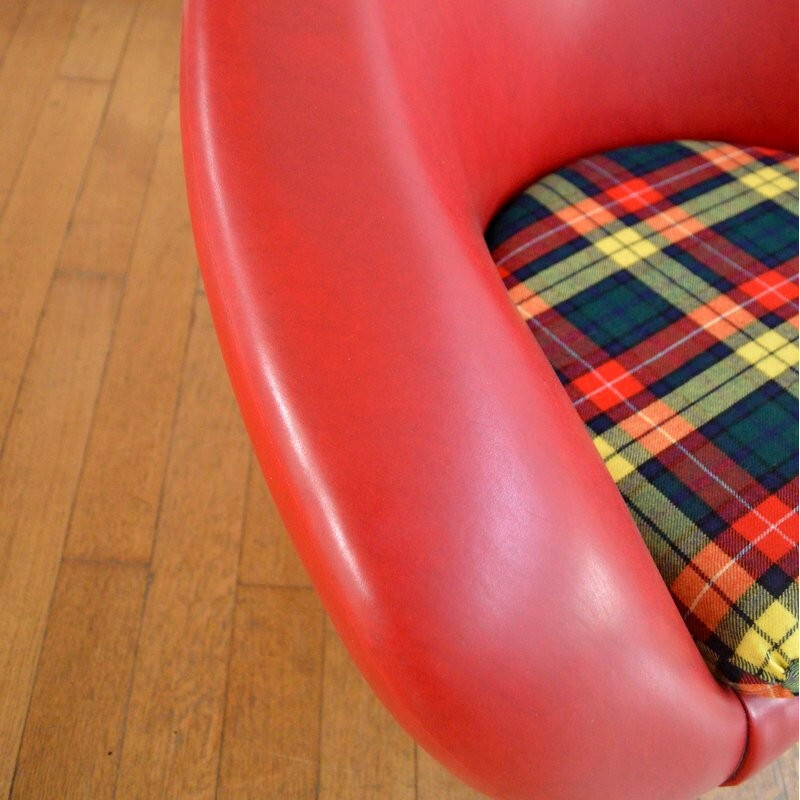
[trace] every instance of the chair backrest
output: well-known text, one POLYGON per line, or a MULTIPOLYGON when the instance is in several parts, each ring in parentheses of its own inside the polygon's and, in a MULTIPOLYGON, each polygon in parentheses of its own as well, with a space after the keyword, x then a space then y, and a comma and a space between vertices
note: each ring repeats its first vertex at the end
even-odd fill
POLYGON ((418 144, 433 164, 459 158, 483 221, 511 191, 577 157, 619 146, 680 138, 697 138, 777 147, 791 152, 797 149, 797 5, 783 0, 708 0, 672 2, 637 0, 471 0, 411 1, 374 3, 376 44, 413 123, 418 144))

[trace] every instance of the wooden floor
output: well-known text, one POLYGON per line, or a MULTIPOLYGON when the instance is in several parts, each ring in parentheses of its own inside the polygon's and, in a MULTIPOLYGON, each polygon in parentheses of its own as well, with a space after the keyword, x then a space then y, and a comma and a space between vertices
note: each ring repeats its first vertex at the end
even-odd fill
MULTIPOLYGON (((71 798, 260 798, 346 800, 465 800, 479 797, 456 782, 414 745, 377 703, 343 651, 290 547, 252 457, 219 355, 197 270, 186 207, 179 149, 177 70, 180 2, 170 0, 0 0, 0 605, 0 798, 40 800, 71 798)), ((749 786, 707 797, 770 800, 797 796, 796 750, 749 786)))

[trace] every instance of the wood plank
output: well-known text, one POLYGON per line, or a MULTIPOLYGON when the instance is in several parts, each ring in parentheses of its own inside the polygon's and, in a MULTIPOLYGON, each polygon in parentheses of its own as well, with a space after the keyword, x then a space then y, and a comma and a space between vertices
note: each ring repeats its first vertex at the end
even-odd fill
POLYGON ((286 800, 312 800, 316 797, 319 760, 319 709, 321 698, 322 654, 325 614, 311 589, 293 588, 239 587, 228 687, 218 796, 220 800, 260 800, 265 797, 286 800))
POLYGON ((417 792, 416 800, 486 800, 486 796, 470 788, 454 776, 418 745, 416 758, 417 792))
POLYGON ((49 617, 13 786, 12 800, 36 800, 59 797, 98 800, 112 797, 122 733, 122 727, 147 582, 147 568, 132 565, 67 562, 62 564, 49 617))
POLYGON ((415 800, 414 743, 379 702, 354 665, 329 621, 326 632, 322 714, 320 800, 415 800))
POLYGON ((229 651, 249 449, 245 433, 221 359, 205 299, 198 294, 153 558, 153 579, 146 604, 125 731, 116 798, 213 798, 216 788, 229 651))
MULTIPOLYGON (((49 89, 79 9, 81 0, 29 0, 7 49, 0 68, 0 153, 0 210, 4 207, 38 118, 46 102, 49 89)), ((61 171, 55 170, 51 176, 61 171)))
POLYGON ((257 462, 253 456, 250 470, 242 548, 242 557, 239 574, 240 581, 247 584, 282 586, 310 586, 310 580, 291 542, 273 501, 257 462))
POLYGON ((170 436, 197 279, 196 258, 188 214, 181 161, 177 95, 173 97, 173 107, 166 122, 132 260, 112 346, 93 423, 66 548, 68 556, 146 562, 150 558, 158 501, 164 477, 170 436))
POLYGON ((145 193, 148 185, 158 142, 169 106, 178 66, 181 0, 141 0, 118 71, 108 109, 88 169, 84 188, 75 209, 61 259, 61 268, 67 270, 83 270, 121 274, 126 272, 145 193))
POLYGON ((77 18, 66 50, 60 64, 59 74, 65 77, 109 81, 113 79, 122 53, 137 5, 136 0, 84 0, 77 18))
POLYGON ((0 668, 0 797, 7 796, 16 758, 50 600, 58 568, 72 500, 120 290, 118 279, 61 275, 55 279, 40 326, 0 462, 0 668))
POLYGON ((787 799, 795 797, 800 783, 799 771, 800 761, 800 753, 797 743, 792 748, 783 755, 777 762, 777 767, 780 773, 787 799))
POLYGON ((0 66, 9 43, 15 33, 25 8, 26 0, 5 0, 0 6, 0 66))
POLYGON ((0 435, 5 431, 34 332, 56 264, 59 251, 107 95, 108 87, 102 84, 73 82, 60 79, 54 82, 10 200, 0 221, 0 339, 3 343, 0 353, 0 435))

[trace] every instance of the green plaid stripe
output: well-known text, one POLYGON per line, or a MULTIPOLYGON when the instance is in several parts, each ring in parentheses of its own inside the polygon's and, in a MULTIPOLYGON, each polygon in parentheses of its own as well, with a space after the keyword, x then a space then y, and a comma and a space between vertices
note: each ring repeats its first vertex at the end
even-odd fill
POLYGON ((486 238, 511 296, 553 365, 613 476, 703 655, 718 675, 741 690, 774 695, 797 693, 798 624, 797 543, 797 161, 787 154, 710 142, 683 141, 622 149, 579 161, 536 183, 501 212, 491 225, 486 238))

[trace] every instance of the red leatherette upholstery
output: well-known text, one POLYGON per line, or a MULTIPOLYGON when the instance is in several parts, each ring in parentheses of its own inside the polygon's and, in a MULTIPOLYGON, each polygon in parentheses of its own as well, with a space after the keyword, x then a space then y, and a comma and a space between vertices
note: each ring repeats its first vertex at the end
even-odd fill
MULTIPOLYGON (((360 668, 391 711, 424 747, 475 787, 500 798, 690 799, 733 774, 746 747, 747 723, 740 700, 711 679, 607 471, 556 378, 508 299, 482 237, 483 226, 502 201, 537 176, 578 156, 629 143, 689 137, 796 148, 794 3, 774 0, 700 0, 675 3, 638 0, 504 0, 495 3, 458 0, 187 0, 182 71, 183 128, 190 203, 208 296, 238 400, 262 466, 288 528, 333 621, 360 668)), ((790 736, 758 732, 762 723, 784 731, 794 711, 751 715, 752 764, 777 753, 790 736)))
POLYGON ((740 697, 748 718, 748 745, 733 779, 729 781, 728 785, 742 782, 771 762, 775 757, 793 744, 798 739, 798 704, 796 700, 788 701, 775 701, 764 697, 741 695, 740 697))

